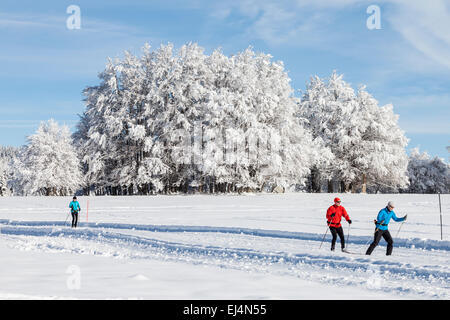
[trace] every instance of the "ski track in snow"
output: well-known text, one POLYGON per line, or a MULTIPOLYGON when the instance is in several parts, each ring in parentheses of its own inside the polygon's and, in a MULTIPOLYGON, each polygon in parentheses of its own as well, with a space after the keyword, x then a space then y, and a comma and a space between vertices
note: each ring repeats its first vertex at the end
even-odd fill
MULTIPOLYGON (((242 234, 263 237, 280 238, 306 240, 321 241, 323 236, 315 233, 295 232, 272 230, 253 229, 249 228, 226 227, 204 226, 168 225, 151 225, 133 224, 111 223, 89 223, 79 222, 78 227, 98 228, 111 229, 127 229, 143 231, 160 232, 214 232, 219 233, 242 234)), ((414 238, 396 239, 395 244, 396 247, 401 247, 431 250, 439 250, 450 251, 450 241, 440 241, 428 239, 414 238)), ((14 226, 44 227, 42 226, 63 227, 70 226, 70 221, 65 223, 61 221, 16 221, 4 219, 0 219, 0 224, 14 226)), ((351 244, 368 245, 374 238, 370 236, 352 236, 351 244)))
MULTIPOLYGON (((311 233, 229 227, 170 225, 151 225, 108 223, 80 223, 78 229, 67 228, 67 223, 59 221, 16 221, 0 219, 0 233, 15 240, 11 245, 22 250, 40 250, 52 252, 65 252, 109 256, 128 259, 157 259, 179 261, 197 264, 205 264, 254 272, 265 272, 302 277, 309 280, 341 286, 362 286, 372 290, 394 292, 406 297, 418 297, 444 299, 450 299, 450 241, 443 241, 416 239, 396 239, 394 252, 399 251, 404 259, 378 258, 348 254, 338 252, 329 253, 329 239, 322 246, 328 250, 317 250, 322 239, 322 235, 311 233), (421 254, 429 258, 426 263, 412 262, 407 258, 413 254, 421 254)), ((350 250, 356 252, 364 251, 372 237, 353 236, 350 241, 350 250)), ((385 250, 380 243, 378 250, 385 250)))

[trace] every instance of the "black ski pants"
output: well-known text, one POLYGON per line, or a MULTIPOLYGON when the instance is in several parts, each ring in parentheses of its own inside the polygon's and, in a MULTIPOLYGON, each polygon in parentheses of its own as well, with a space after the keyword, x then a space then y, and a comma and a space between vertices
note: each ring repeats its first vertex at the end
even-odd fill
POLYGON ((391 255, 393 250, 393 240, 389 231, 387 230, 379 230, 379 229, 375 232, 374 236, 374 240, 369 247, 366 252, 366 255, 370 255, 375 248, 378 244, 381 239, 381 237, 383 237, 387 243, 387 248, 386 255, 391 255))
POLYGON ((72 218, 72 227, 77 227, 78 217, 78 213, 76 212, 71 212, 72 218))
POLYGON ((332 250, 334 250, 336 241, 337 239, 337 235, 339 236, 341 244, 341 249, 345 248, 345 239, 343 230, 342 226, 337 228, 336 227, 332 227, 330 226, 329 228, 332 235, 331 251, 332 250))

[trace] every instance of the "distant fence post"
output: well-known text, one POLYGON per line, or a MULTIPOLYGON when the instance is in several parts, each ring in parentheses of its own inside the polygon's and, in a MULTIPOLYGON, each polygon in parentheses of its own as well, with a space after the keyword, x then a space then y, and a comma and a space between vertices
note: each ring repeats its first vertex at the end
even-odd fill
POLYGON ((443 233, 442 218, 441 202, 441 195, 442 194, 438 193, 439 201, 440 218, 440 224, 441 236, 441 240, 443 240, 443 233))

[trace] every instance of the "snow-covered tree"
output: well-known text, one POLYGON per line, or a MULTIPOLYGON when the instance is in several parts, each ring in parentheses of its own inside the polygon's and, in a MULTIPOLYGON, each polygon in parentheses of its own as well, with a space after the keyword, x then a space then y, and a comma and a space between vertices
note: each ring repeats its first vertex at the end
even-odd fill
POLYGON ((334 187, 333 180, 340 183, 342 192, 361 188, 364 193, 368 184, 377 185, 379 184, 395 188, 405 186, 407 182, 406 174, 407 158, 405 150, 407 140, 397 123, 398 117, 393 112, 392 106, 379 107, 377 102, 362 86, 356 95, 352 87, 343 80, 343 76, 334 72, 327 80, 323 80, 318 77, 313 77, 302 97, 300 105, 300 114, 308 120, 308 126, 313 134, 313 138, 320 142, 329 152, 325 152, 320 165, 312 168, 313 180, 318 179, 314 185, 320 184, 322 179, 328 180, 328 191, 333 192, 334 187))
POLYGON ((16 163, 16 168, 18 172, 16 178, 24 195, 58 195, 65 196, 75 192, 79 187, 81 183, 81 173, 77 150, 74 147, 68 126, 59 126, 52 118, 49 121, 41 123, 35 134, 28 137, 28 142, 21 155, 20 163, 16 163))
POLYGON ((307 88, 302 97, 300 104, 300 108, 299 117, 304 117, 306 120, 305 124, 311 132, 317 152, 316 160, 311 169, 311 173, 309 190, 320 193, 323 182, 331 180, 333 177, 335 157, 330 147, 332 137, 329 129, 334 123, 331 119, 331 106, 328 99, 329 94, 326 83, 317 76, 311 78, 311 81, 307 84, 307 88))
POLYGON ((1 158, 0 159, 0 196, 4 196, 8 194, 8 174, 9 170, 7 161, 5 159, 1 158))
POLYGON ((6 147, 0 146, 0 196, 11 195, 14 190, 14 169, 13 164, 15 160, 18 156, 21 148, 13 147, 6 147))
POLYGON ((359 119, 361 133, 360 138, 360 142, 355 148, 354 157, 352 160, 359 172, 356 181, 358 185, 361 185, 364 193, 367 185, 387 187, 394 190, 405 187, 408 183, 408 179, 406 174, 408 162, 408 157, 406 153, 406 148, 408 140, 398 124, 398 115, 394 114, 392 104, 379 107, 378 102, 372 95, 367 92, 364 86, 359 89, 357 98, 359 119))
POLYGON ((186 192, 192 188, 205 192, 255 190, 279 186, 284 188, 303 183, 316 156, 311 135, 304 127, 302 118, 297 117, 296 102, 289 78, 281 62, 273 62, 270 55, 256 53, 249 49, 228 58, 218 50, 207 56, 197 44, 188 43, 175 52, 172 45, 163 45, 152 52, 147 44, 140 58, 127 53, 122 60, 109 60, 105 69, 100 75, 101 85, 87 88, 84 92, 86 99, 86 108, 76 138, 83 150, 87 177, 97 191, 115 194, 181 191, 186 192))
POLYGON ((321 142, 331 152, 332 156, 328 155, 322 162, 322 166, 312 169, 315 175, 320 175, 320 179, 326 178, 329 182, 329 191, 333 191, 331 180, 343 181, 348 185, 356 178, 357 174, 352 167, 352 162, 348 160, 350 159, 352 147, 356 144, 359 139, 358 121, 355 117, 357 107, 356 98, 353 88, 342 79, 342 75, 333 72, 331 76, 325 81, 316 76, 312 78, 302 98, 300 105, 300 114, 308 120, 308 126, 311 130, 314 138, 321 142))
POLYGON ((446 163, 443 159, 437 157, 431 158, 426 152, 420 153, 418 148, 412 149, 409 157, 408 170, 408 176, 410 181, 409 188, 405 190, 406 192, 417 193, 450 193, 450 165, 446 163))

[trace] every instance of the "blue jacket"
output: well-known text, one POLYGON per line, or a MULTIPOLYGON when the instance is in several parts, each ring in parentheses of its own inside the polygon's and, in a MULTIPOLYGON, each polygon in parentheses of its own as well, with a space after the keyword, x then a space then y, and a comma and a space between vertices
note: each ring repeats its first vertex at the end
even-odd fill
POLYGON ((71 203, 70 201, 69 208, 71 208, 71 212, 76 213, 78 213, 81 209, 80 205, 79 205, 78 201, 72 201, 71 203))
POLYGON ((394 211, 389 211, 387 207, 379 211, 377 218, 377 223, 376 225, 379 230, 386 230, 388 229, 388 225, 392 217, 393 221, 400 222, 405 220, 404 216, 403 218, 399 218, 396 216, 394 211))

